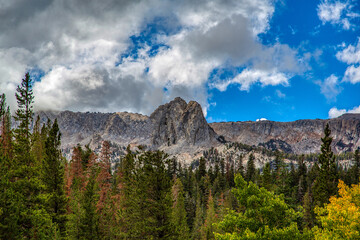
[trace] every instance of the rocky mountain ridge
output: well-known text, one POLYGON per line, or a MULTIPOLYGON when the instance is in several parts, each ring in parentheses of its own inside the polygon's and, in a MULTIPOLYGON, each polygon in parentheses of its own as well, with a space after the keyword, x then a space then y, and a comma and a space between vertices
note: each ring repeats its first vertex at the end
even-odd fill
POLYGON ((62 148, 65 152, 69 152, 71 148, 79 144, 84 145, 89 144, 90 148, 94 149, 98 147, 104 139, 123 147, 130 146, 144 145, 151 149, 160 149, 165 151, 172 155, 184 154, 189 159, 206 149, 212 146, 218 146, 220 143, 218 136, 208 124, 203 114, 200 104, 194 101, 187 103, 182 98, 175 98, 174 100, 166 104, 160 106, 149 116, 133 113, 122 112, 120 113, 86 113, 66 111, 59 112, 49 111, 38 112, 41 122, 45 123, 49 118, 52 122, 57 117, 62 137, 62 148))
POLYGON ((224 136, 227 141, 235 142, 239 142, 250 145, 263 146, 269 149, 274 150, 278 149, 288 153, 303 154, 320 152, 321 138, 323 135, 323 130, 328 122, 333 136, 332 149, 335 153, 341 153, 356 150, 360 145, 360 114, 345 114, 337 118, 324 120, 319 119, 311 120, 299 120, 292 122, 258 121, 256 122, 248 121, 244 122, 229 122, 209 123, 217 134, 224 136))
POLYGON ((66 111, 58 112, 50 111, 38 112, 42 122, 46 122, 48 117, 51 121, 57 118, 62 136, 62 148, 68 152, 79 143, 83 145, 88 144, 94 149, 100 145, 103 140, 107 140, 119 146, 125 147, 129 145, 133 146, 144 145, 151 149, 159 149, 181 158, 187 162, 202 155, 203 150, 220 146, 225 142, 239 142, 253 146, 262 146, 268 149, 298 154, 319 152, 325 123, 329 123, 332 131, 334 152, 338 153, 353 151, 360 146, 360 114, 346 114, 338 118, 327 120, 300 120, 292 122, 282 122, 264 121, 254 122, 250 121, 242 122, 221 122, 208 124, 203 114, 200 104, 194 101, 187 102, 180 98, 176 98, 172 101, 160 106, 149 116, 133 113, 122 112, 118 113, 86 113, 66 111))

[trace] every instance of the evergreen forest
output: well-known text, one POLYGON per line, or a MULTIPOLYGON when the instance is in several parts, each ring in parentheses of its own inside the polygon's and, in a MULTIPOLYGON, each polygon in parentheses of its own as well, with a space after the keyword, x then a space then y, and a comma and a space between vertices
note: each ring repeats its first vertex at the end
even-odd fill
POLYGON ((128 148, 114 168, 111 163, 111 150, 109 142, 103 141, 99 154, 86 146, 74 146, 70 161, 64 158, 60 149, 61 134, 57 120, 42 125, 39 118, 33 119, 34 95, 32 89, 33 81, 27 72, 15 92, 18 106, 13 115, 7 104, 5 94, 0 95, 0 239, 293 239, 360 239, 360 160, 359 149, 351 154, 353 163, 347 170, 340 165, 331 149, 332 138, 329 124, 324 129, 320 154, 316 155, 309 164, 305 155, 294 157, 296 164, 285 164, 283 152, 273 152, 276 161, 266 163, 262 170, 255 167, 255 155, 250 154, 245 165, 242 159, 223 159, 214 149, 208 152, 194 164, 185 167, 162 151, 150 151, 140 146, 135 150, 128 148), (214 162, 210 167, 208 161, 214 162))

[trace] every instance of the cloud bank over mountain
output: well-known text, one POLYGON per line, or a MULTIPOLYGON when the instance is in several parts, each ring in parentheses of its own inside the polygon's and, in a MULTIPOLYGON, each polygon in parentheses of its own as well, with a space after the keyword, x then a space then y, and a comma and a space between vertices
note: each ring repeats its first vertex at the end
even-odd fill
POLYGON ((264 85, 287 85, 292 73, 301 71, 295 50, 284 44, 264 45, 258 40, 258 35, 267 31, 275 9, 272 1, 163 1, 118 1, 112 0, 102 1, 32 1, 19 0, 3 3, 0 12, 0 87, 8 96, 10 104, 15 107, 14 92, 25 72, 29 71, 36 81, 34 88, 36 109, 67 109, 83 111, 129 111, 149 113, 158 105, 176 96, 181 96, 186 99, 195 99, 201 103, 205 112, 209 105, 207 87, 211 72, 216 68, 227 66, 245 68, 232 79, 217 79, 212 86, 221 90, 232 84, 239 84, 241 90, 249 90, 251 85, 258 82, 264 85), (286 60, 286 64, 278 64, 286 60))

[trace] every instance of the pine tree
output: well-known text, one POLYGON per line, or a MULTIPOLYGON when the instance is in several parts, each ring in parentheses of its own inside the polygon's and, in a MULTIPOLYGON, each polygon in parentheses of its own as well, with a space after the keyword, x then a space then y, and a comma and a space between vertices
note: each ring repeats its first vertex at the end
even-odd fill
POLYGON ((34 98, 32 90, 32 86, 33 82, 30 77, 29 73, 26 73, 25 77, 22 81, 21 85, 17 87, 16 97, 18 105, 18 109, 16 110, 15 119, 19 124, 18 128, 15 131, 15 152, 17 153, 15 156, 17 163, 21 163, 29 165, 33 164, 31 160, 30 154, 31 146, 31 138, 30 125, 32 121, 33 117, 33 108, 32 104, 34 98))
POLYGON ((81 236, 85 239, 98 239, 99 237, 98 227, 99 219, 96 208, 96 205, 98 201, 97 188, 96 180, 99 170, 98 165, 96 161, 98 157, 92 152, 89 157, 88 163, 86 169, 86 179, 87 183, 86 183, 82 198, 82 202, 83 214, 80 227, 81 231, 81 236))
POLYGON ((135 157, 128 148, 128 155, 123 159, 122 168, 122 178, 121 182, 123 190, 122 203, 122 209, 119 215, 122 219, 124 236, 126 238, 143 238, 164 239, 172 237, 174 233, 171 228, 171 208, 170 179, 164 164, 167 159, 167 155, 160 151, 151 152, 151 151, 137 153, 135 163, 135 157))
POLYGON ((108 141, 103 141, 100 155, 99 159, 99 163, 100 171, 97 177, 97 182, 99 190, 99 200, 97 204, 97 212, 99 215, 99 231, 103 238, 109 239, 113 238, 111 231, 111 226, 114 222, 113 215, 113 206, 112 208, 113 203, 111 197, 111 183, 112 179, 110 158, 111 156, 110 145, 108 141))
POLYGON ((199 194, 196 199, 196 211, 193 225, 192 234, 193 239, 200 239, 201 235, 201 226, 203 225, 204 219, 204 211, 203 207, 201 203, 201 198, 199 194))
POLYGON ((303 210, 304 208, 303 221, 303 226, 306 228, 310 229, 313 225, 313 221, 314 217, 313 214, 312 197, 310 191, 311 190, 308 190, 305 195, 304 197, 303 210))
POLYGON ((318 160, 320 165, 319 173, 315 181, 314 191, 314 200, 317 206, 321 206, 329 201, 330 196, 335 195, 337 190, 337 169, 335 161, 335 157, 331 149, 332 137, 329 136, 332 134, 328 123, 324 130, 325 137, 321 138, 322 143, 321 148, 321 153, 318 160))
POLYGON ((43 193, 44 187, 40 177, 40 167, 31 154, 31 137, 30 126, 33 114, 32 105, 34 97, 32 91, 32 81, 28 72, 22 80, 21 85, 17 87, 16 100, 17 98, 18 108, 14 117, 19 126, 15 129, 14 154, 14 163, 11 170, 11 178, 10 176, 11 187, 14 191, 15 198, 14 203, 17 208, 17 228, 22 238, 40 238, 51 237, 55 231, 50 216, 46 212, 43 193))
POLYGON ((262 187, 263 187, 268 190, 271 190, 271 180, 272 182, 271 175, 271 169, 270 164, 271 163, 267 162, 264 167, 262 175, 262 187))
POLYGON ((305 194, 307 190, 307 181, 306 183, 307 175, 307 168, 304 162, 304 155, 301 155, 298 161, 297 175, 298 181, 298 185, 297 183, 298 188, 297 195, 297 202, 300 203, 302 202, 305 194))
POLYGON ((83 193, 85 186, 86 177, 84 174, 85 171, 82 166, 82 153, 81 148, 78 144, 78 146, 73 148, 72 159, 68 165, 68 169, 66 172, 66 195, 69 199, 68 219, 66 227, 67 232, 69 239, 79 239, 83 237, 83 231, 82 227, 84 215, 83 200, 83 193))
POLYGON ((249 157, 247 164, 246 173, 246 181, 250 181, 254 182, 255 180, 255 171, 256 173, 255 164, 255 158, 253 154, 250 154, 249 157))
POLYGON ((12 158, 12 137, 11 124, 11 120, 10 107, 7 106, 6 102, 6 98, 5 94, 1 94, 3 95, 0 95, 0 155, 2 154, 3 155, 10 159, 12 158))
POLYGON ((209 239, 213 239, 215 238, 213 233, 215 230, 215 228, 213 224, 217 222, 217 216, 215 210, 214 204, 214 200, 210 190, 207 206, 205 222, 201 228, 201 239, 205 239, 203 240, 209 239))
POLYGON ((37 164, 41 165, 44 157, 44 152, 46 137, 47 139, 47 133, 46 135, 42 135, 41 133, 40 120, 40 116, 38 115, 35 122, 33 129, 32 138, 32 147, 31 152, 32 156, 37 164))
POLYGON ((176 238, 179 239, 189 239, 189 228, 187 222, 187 214, 185 208, 185 202, 183 186, 180 180, 180 179, 177 178, 172 188, 172 199, 173 203, 171 215, 171 222, 176 234, 176 238))
POLYGON ((241 156, 238 156, 238 160, 237 173, 240 173, 243 177, 245 176, 244 172, 243 159, 243 155, 239 155, 241 156))
POLYGON ((351 183, 353 184, 357 184, 359 183, 360 171, 360 158, 359 149, 356 149, 354 155, 353 165, 349 171, 351 175, 351 183))
POLYGON ((7 138, 11 128, 7 128, 6 120, 9 118, 5 115, 7 114, 6 107, 6 99, 5 94, 0 95, 0 158, 0 223, 0 239, 13 239, 20 238, 20 232, 18 228, 18 218, 17 214, 19 207, 17 203, 14 198, 17 194, 10 180, 13 178, 12 170, 11 145, 11 138, 9 139, 7 138))
POLYGON ((49 132, 49 134, 45 142, 45 157, 43 163, 43 174, 42 179, 45 185, 45 191, 49 196, 46 204, 48 211, 52 217, 53 223, 57 224, 60 231, 61 236, 65 237, 66 229, 65 229, 67 218, 66 216, 67 198, 64 191, 64 161, 62 158, 60 147, 61 142, 60 141, 61 135, 59 131, 59 127, 56 118, 49 132))
POLYGON ((202 177, 204 177, 206 174, 206 162, 205 158, 201 157, 199 161, 199 165, 198 170, 196 176, 197 177, 197 181, 200 181, 202 177))

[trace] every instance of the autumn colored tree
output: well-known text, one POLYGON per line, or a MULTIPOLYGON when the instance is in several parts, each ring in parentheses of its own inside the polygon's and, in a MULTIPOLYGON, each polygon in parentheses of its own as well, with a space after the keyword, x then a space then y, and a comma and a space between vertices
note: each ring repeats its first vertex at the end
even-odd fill
POLYGON ((11 119, 10 108, 6 103, 6 98, 5 94, 1 94, 3 95, 0 95, 0 154, 7 156, 10 160, 12 157, 12 138, 11 123, 11 119))
POLYGON ((68 220, 66 225, 67 233, 70 239, 79 239, 83 237, 82 230, 82 221, 84 214, 84 210, 82 206, 83 197, 83 192, 85 187, 85 183, 86 177, 82 165, 82 155, 81 148, 78 146, 73 148, 72 157, 67 169, 66 174, 66 183, 65 190, 66 194, 69 199, 68 210, 68 220))
POLYGON ((97 209, 100 213, 102 211, 106 204, 109 199, 111 191, 111 181, 112 179, 111 170, 110 153, 111 155, 110 149, 110 145, 108 141, 104 141, 102 144, 101 153, 100 152, 99 163, 100 171, 97 178, 97 182, 99 186, 100 192, 100 196, 99 201, 97 205, 97 209))
POLYGON ((348 187, 344 182, 340 180, 338 185, 339 193, 339 197, 333 195, 330 199, 330 202, 323 207, 316 207, 315 212, 317 215, 320 222, 322 228, 316 227, 313 230, 315 234, 315 239, 360 239, 360 184, 352 185, 352 187, 348 187))
POLYGON ((99 158, 99 165, 100 171, 96 179, 99 191, 98 193, 99 199, 96 206, 97 208, 97 212, 99 216, 99 231, 102 237, 110 239, 113 238, 113 234, 111 232, 112 226, 115 221, 113 212, 114 210, 113 206, 114 204, 112 197, 112 183, 111 164, 110 160, 111 154, 110 145, 108 141, 103 141, 101 150, 99 158))

